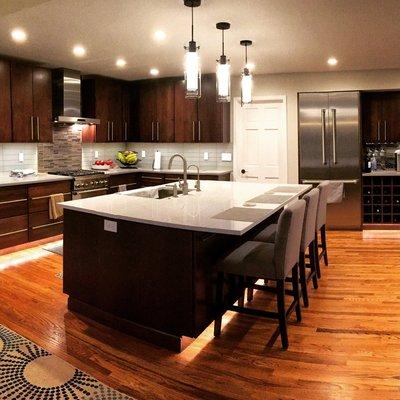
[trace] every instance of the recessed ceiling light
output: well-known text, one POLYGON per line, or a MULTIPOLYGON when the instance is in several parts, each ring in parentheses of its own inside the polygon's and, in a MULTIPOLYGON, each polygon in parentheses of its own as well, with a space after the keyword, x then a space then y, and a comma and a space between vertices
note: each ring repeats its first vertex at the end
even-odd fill
POLYGON ((16 28, 11 31, 11 36, 14 41, 18 43, 22 43, 26 41, 27 37, 27 35, 25 31, 20 28, 16 28))
POLYGON ((162 41, 166 39, 166 35, 164 31, 158 30, 154 33, 154 39, 158 41, 162 41))
POLYGON ((333 66, 337 65, 338 61, 335 57, 330 57, 327 61, 328 65, 333 66))
POLYGON ((86 50, 83 46, 79 45, 77 45, 73 47, 73 54, 77 57, 82 57, 86 55, 86 50))
POLYGON ((255 68, 255 64, 251 62, 249 62, 246 64, 246 68, 250 69, 248 70, 253 70, 255 68))
POLYGON ((126 63, 125 59, 120 58, 116 60, 116 66, 121 68, 126 66, 127 62, 126 63))
POLYGON ((150 73, 152 76, 156 76, 159 75, 159 70, 155 68, 151 68, 153 69, 150 69, 150 73))

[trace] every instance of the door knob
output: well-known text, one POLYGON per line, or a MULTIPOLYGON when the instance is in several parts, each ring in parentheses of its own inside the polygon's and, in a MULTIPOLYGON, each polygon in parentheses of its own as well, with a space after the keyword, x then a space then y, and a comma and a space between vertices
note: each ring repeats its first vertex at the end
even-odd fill
POLYGON ((243 168, 241 171, 242 174, 245 174, 246 172, 245 168, 244 170, 243 168))

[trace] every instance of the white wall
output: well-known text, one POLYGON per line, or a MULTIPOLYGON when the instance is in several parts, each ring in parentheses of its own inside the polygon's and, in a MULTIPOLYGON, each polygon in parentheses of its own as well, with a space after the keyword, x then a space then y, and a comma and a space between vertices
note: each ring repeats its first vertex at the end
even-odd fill
MULTIPOLYGON (((297 92, 324 91, 357 90, 390 89, 400 89, 400 70, 349 71, 343 72, 309 73, 283 74, 257 75, 256 70, 254 72, 254 95, 258 96, 273 95, 287 95, 287 118, 288 140, 288 179, 290 183, 295 183, 298 179, 298 141, 297 118, 297 92)), ((240 96, 240 87, 239 78, 235 77, 232 82, 233 96, 240 96)))

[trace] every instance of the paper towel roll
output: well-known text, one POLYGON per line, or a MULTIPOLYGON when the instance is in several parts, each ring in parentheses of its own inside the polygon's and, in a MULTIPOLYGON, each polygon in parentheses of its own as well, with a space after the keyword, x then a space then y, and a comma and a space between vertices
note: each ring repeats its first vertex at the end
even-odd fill
POLYGON ((160 170, 161 168, 161 152, 157 150, 155 153, 155 155, 153 163, 153 169, 156 170, 160 170))

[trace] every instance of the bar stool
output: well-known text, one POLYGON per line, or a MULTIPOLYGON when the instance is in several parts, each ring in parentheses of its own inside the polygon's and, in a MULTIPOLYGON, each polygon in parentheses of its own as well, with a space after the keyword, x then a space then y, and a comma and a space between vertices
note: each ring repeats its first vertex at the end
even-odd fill
MULTIPOLYGON (((318 289, 317 268, 318 265, 316 260, 318 252, 317 245, 315 238, 315 230, 320 191, 316 188, 302 196, 306 203, 306 204, 299 258, 300 282, 302 290, 303 303, 305 307, 309 306, 307 285, 312 279, 314 288, 318 289), (306 263, 306 255, 307 249, 309 256, 309 264, 306 263), (308 276, 306 272, 306 268, 311 269, 308 276)), ((275 241, 276 233, 276 225, 273 224, 269 226, 257 235, 253 240, 257 241, 273 243, 275 241)), ((250 288, 248 292, 248 301, 252 300, 253 295, 250 288)))
MULTIPOLYGON (((328 258, 326 238, 326 221, 327 201, 329 192, 330 182, 326 180, 320 183, 317 187, 320 192, 317 215, 316 232, 317 249, 322 249, 322 252, 317 251, 318 257, 318 270, 319 268, 319 261, 322 257, 326 266, 328 266, 328 258), (320 232, 320 238, 321 240, 319 244, 318 237, 318 232, 320 232)), ((321 277, 320 270, 318 276, 321 277)))
POLYGON ((282 347, 288 349, 287 320, 295 308, 297 321, 301 322, 301 316, 298 269, 300 247, 305 208, 305 200, 298 200, 283 211, 279 217, 276 235, 276 240, 275 244, 250 241, 246 242, 227 256, 218 266, 218 274, 216 296, 216 315, 214 329, 214 336, 220 336, 222 316, 226 309, 251 315, 262 316, 279 320, 279 329, 276 330, 270 343, 274 342, 279 334, 281 335, 282 347), (228 306, 224 308, 224 289, 225 273, 240 277, 241 284, 240 291, 244 294, 245 287, 275 292, 277 298, 278 312, 274 312, 248 308, 241 305, 237 306, 231 305, 237 297, 228 300, 228 306), (255 284, 256 279, 266 279, 276 281, 276 288, 255 284), (292 273, 292 290, 285 290, 285 278, 292 273), (293 296, 293 300, 286 311, 285 307, 285 293, 293 296))

